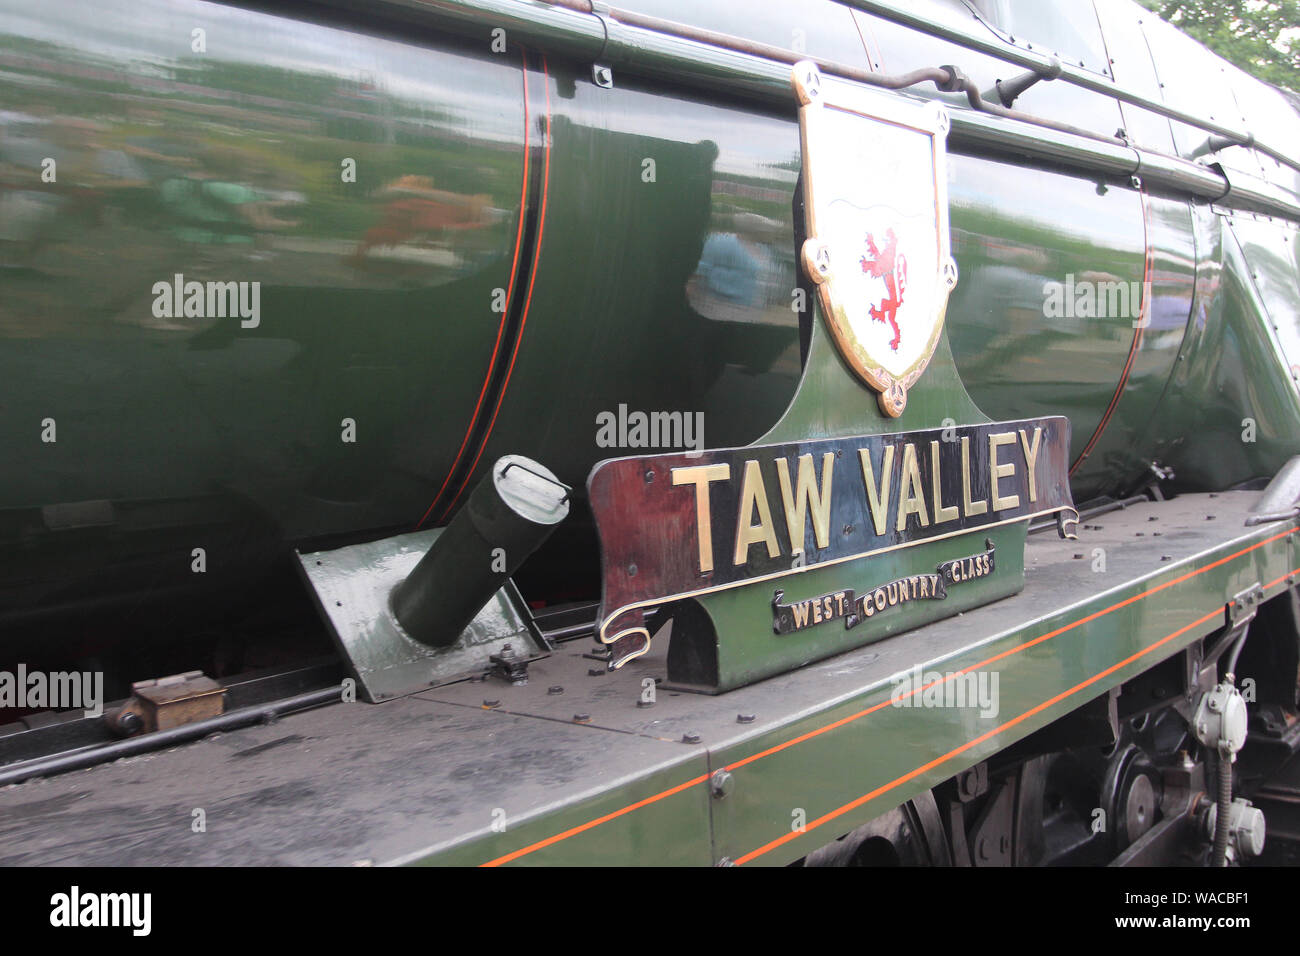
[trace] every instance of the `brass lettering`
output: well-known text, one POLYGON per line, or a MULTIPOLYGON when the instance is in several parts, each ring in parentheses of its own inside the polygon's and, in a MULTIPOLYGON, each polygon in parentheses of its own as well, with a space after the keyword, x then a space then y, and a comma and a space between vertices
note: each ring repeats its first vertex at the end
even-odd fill
POLYGON ((803 554, 807 512, 811 511, 816 544, 820 550, 829 547, 829 528, 833 466, 835 458, 833 451, 823 454, 820 492, 817 487, 812 454, 799 456, 796 484, 796 490, 792 493, 788 462, 784 457, 775 460, 792 555, 803 554))
POLYGON ((738 566, 747 564, 750 546, 760 542, 765 543, 769 558, 776 558, 780 553, 766 491, 758 460, 746 460, 740 499, 733 563, 738 566), (759 523, 752 526, 751 519, 757 507, 759 523))
POLYGON ((897 532, 905 531, 908 515, 914 513, 918 515, 921 527, 929 526, 929 521, 922 490, 923 486, 918 465, 915 445, 907 442, 904 446, 902 469, 902 482, 896 527, 897 532))
POLYGON ((808 602, 800 602, 791 606, 796 630, 808 626, 810 606, 808 602))
POLYGON ((934 440, 930 443, 931 453, 931 467, 933 494, 934 524, 939 524, 960 518, 960 512, 957 506, 943 506, 942 501, 942 492, 940 472, 940 443, 934 440))
POLYGON ((874 476, 869 447, 859 448, 859 454, 873 523, 877 536, 886 534, 888 504, 894 454, 894 444, 885 446, 882 457, 880 486, 878 493, 874 476))
POLYGON ((710 572, 714 569, 713 560, 711 522, 711 512, 709 500, 709 483, 720 480, 730 480, 730 466, 726 462, 711 465, 684 467, 672 469, 672 482, 674 486, 695 484, 699 567, 701 572, 710 572))
POLYGON ((1024 451, 1028 472, 1028 485, 1029 499, 1031 503, 1036 502, 1036 460, 1039 453, 1042 427, 1034 427, 1032 446, 1028 440, 1024 430, 1018 431, 1022 447, 1024 451))
POLYGON ((982 498, 977 501, 971 501, 971 479, 970 458, 969 437, 963 436, 961 440, 962 468, 963 502, 964 513, 967 518, 983 514, 988 510, 987 501, 982 498))
POLYGON ((1019 506, 1020 500, 1018 495, 1002 496, 999 490, 999 478, 1012 477, 1015 473, 1015 462, 999 464, 997 457, 997 450, 1000 446, 1015 443, 1017 437, 1012 432, 989 434, 990 482, 994 512, 1019 506))

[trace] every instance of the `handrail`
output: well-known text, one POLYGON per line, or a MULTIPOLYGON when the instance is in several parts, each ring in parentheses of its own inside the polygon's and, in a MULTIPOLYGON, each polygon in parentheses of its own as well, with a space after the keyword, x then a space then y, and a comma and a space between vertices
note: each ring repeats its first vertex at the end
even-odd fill
MULTIPOLYGON (((1300 158, 1293 158, 1259 140, 1248 131, 1226 126, 1176 108, 1121 86, 1086 69, 1063 62, 1058 79, 1062 81, 1106 96, 1211 133, 1225 141, 1222 145, 1238 145, 1252 148, 1295 170, 1300 171, 1300 158)), ((935 36, 976 52, 982 53, 1040 72, 1050 69, 1055 58, 1049 54, 1022 49, 1006 42, 979 36, 901 8, 886 0, 834 0, 841 4, 935 36)))
MULTIPOLYGON (((790 59, 812 59, 825 74, 895 89, 928 81, 966 93, 973 104, 972 83, 959 81, 960 71, 952 67, 936 67, 896 77, 806 56, 740 38, 620 10, 589 0, 380 0, 375 4, 396 19, 482 38, 485 25, 504 28, 513 41, 590 62, 618 68, 634 75, 691 85, 795 111, 790 82, 790 59), (620 16, 636 20, 638 26, 619 20, 620 16)), ((1227 201, 1235 207, 1300 221, 1300 198, 1266 183, 1221 168, 1135 147, 1128 142, 1077 129, 982 101, 990 109, 953 109, 949 146, 957 152, 1000 153, 1019 160, 1037 160, 1119 180, 1139 176, 1144 187, 1175 192, 1210 201, 1227 201)), ((355 12, 353 0, 314 0, 319 3, 355 12)), ((865 5, 876 0, 841 0, 865 5)), ((1231 131, 1201 124, 1215 133, 1231 131)))

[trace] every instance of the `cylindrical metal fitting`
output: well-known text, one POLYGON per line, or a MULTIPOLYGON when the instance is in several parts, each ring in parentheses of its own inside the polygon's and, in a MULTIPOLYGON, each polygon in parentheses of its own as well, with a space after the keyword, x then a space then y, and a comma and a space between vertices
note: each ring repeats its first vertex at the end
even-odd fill
POLYGON ((569 512, 569 490, 547 468, 523 456, 510 455, 500 458, 477 485, 468 500, 408 576, 390 592, 391 612, 407 635, 428 646, 450 646, 511 575, 539 547, 569 512))

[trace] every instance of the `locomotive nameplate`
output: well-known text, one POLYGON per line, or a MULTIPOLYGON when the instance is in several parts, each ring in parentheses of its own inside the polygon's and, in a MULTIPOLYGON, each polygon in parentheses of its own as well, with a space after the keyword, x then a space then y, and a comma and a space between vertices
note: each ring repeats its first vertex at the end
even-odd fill
MULTIPOLYGON (((650 643, 642 612, 666 602, 779 579, 889 551, 1055 513, 1076 521, 1068 480, 1069 422, 1061 416, 908 432, 618 459, 598 463, 587 482, 601 543, 604 586, 598 639, 611 645, 614 667, 644 653, 650 643)), ((957 579, 940 567, 948 585, 957 579)))
POLYGON ((902 415, 908 391, 925 370, 940 338, 949 293, 957 281, 957 266, 950 253, 946 136, 951 122, 942 104, 917 101, 821 75, 815 64, 806 61, 795 65, 792 78, 800 106, 806 239, 800 252, 805 272, 818 289, 822 311, 840 353, 859 378, 877 391, 880 409, 891 418, 902 415))
POLYGON ((887 610, 920 600, 945 600, 950 586, 981 578, 994 573, 996 568, 994 543, 986 538, 984 552, 961 559, 948 560, 938 565, 935 573, 911 575, 881 584, 859 593, 853 589, 842 589, 800 601, 783 604, 784 591, 778 589, 773 596, 773 631, 777 634, 791 634, 826 622, 843 619, 845 628, 849 630, 887 610))

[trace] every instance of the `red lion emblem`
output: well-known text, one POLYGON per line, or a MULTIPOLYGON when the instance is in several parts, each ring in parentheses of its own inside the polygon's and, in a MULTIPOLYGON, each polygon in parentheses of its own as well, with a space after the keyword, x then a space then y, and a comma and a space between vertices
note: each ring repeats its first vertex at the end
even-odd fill
POLYGON ((860 260, 863 272, 874 277, 883 277, 887 288, 887 294, 881 301, 879 307, 873 306, 869 311, 872 319, 882 322, 888 322, 893 332, 893 338, 889 346, 896 352, 900 342, 901 334, 897 319, 897 312, 902 304, 907 282, 907 265, 905 256, 897 253, 897 240, 893 229, 887 229, 884 252, 877 248, 872 234, 868 233, 866 239, 869 256, 862 256, 860 260))

